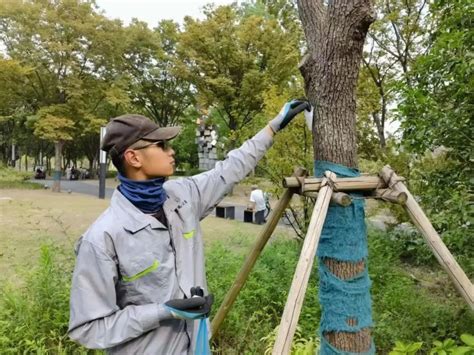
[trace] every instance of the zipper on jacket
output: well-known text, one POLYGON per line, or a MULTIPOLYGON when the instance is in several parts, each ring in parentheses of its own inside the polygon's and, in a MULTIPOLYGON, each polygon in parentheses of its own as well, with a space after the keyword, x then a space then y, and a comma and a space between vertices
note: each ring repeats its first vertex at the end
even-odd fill
MULTIPOLYGON (((177 261, 175 243, 174 245, 172 230, 172 225, 165 210, 163 210, 167 219, 168 223, 168 228, 170 240, 170 246, 171 246, 174 257, 175 274, 177 283, 180 290, 186 298, 186 294, 181 287, 177 271, 177 261)), ((186 335, 188 339, 188 344, 187 348, 189 349, 191 345, 191 338, 189 332, 188 334, 187 326, 187 322, 188 321, 184 320, 184 324, 185 324, 184 328, 186 335)))

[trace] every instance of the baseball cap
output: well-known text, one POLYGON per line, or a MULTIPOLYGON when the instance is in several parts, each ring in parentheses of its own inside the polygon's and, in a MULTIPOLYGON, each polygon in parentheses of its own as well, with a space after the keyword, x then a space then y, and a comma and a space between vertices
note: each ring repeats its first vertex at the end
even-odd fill
POLYGON ((113 157, 121 154, 134 143, 140 140, 157 141, 164 141, 169 140, 177 136, 181 132, 181 127, 177 126, 167 127, 161 127, 146 117, 138 114, 126 114, 112 119, 106 126, 106 133, 102 142, 101 149, 109 153, 113 157))

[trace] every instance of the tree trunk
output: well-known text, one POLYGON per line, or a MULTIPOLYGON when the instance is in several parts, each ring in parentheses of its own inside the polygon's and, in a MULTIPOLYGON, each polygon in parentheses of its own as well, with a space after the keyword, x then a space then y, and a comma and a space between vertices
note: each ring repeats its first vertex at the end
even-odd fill
POLYGON ((386 149, 386 142, 384 132, 384 112, 383 110, 387 108, 382 107, 382 117, 379 116, 379 112, 378 111, 372 112, 372 117, 375 124, 376 125, 377 133, 379 140, 379 144, 382 149, 386 149))
POLYGON ((60 184, 62 172, 61 166, 62 156, 62 148, 64 143, 61 141, 57 142, 55 142, 55 164, 54 179, 52 187, 52 191, 55 192, 59 192, 61 191, 60 184))
MULTIPOLYGON (((305 90, 310 101, 314 107, 313 144, 315 161, 325 161, 342 165, 351 168, 357 168, 356 119, 356 101, 355 94, 360 64, 362 59, 364 43, 369 26, 374 21, 372 6, 369 0, 324 1, 320 0, 298 0, 298 8, 308 45, 308 51, 299 67, 305 81, 305 90)), ((324 331, 323 336, 328 343, 340 350, 357 353, 370 351, 372 342, 369 328, 364 328, 357 331, 324 331)), ((361 274, 365 269, 365 260, 349 262, 328 257, 319 259, 331 273, 340 279, 347 280, 361 274)), ((358 320, 347 315, 345 320, 350 327, 356 327, 358 320)), ((322 307, 323 319, 327 310, 322 307)))

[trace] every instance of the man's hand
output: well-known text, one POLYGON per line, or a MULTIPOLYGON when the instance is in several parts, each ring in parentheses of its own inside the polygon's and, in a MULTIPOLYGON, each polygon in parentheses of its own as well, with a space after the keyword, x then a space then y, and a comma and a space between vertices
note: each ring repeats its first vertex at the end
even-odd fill
POLYGON ((167 301, 164 305, 165 309, 169 311, 173 318, 180 319, 199 319, 208 317, 210 312, 213 301, 213 295, 211 294, 204 296, 203 290, 199 287, 192 287, 191 290, 191 298, 179 299, 175 299, 167 301))
POLYGON ((293 100, 286 103, 283 107, 279 113, 274 119, 269 122, 269 125, 273 132, 275 133, 282 129, 298 114, 304 110, 311 111, 311 107, 310 103, 306 100, 293 100))

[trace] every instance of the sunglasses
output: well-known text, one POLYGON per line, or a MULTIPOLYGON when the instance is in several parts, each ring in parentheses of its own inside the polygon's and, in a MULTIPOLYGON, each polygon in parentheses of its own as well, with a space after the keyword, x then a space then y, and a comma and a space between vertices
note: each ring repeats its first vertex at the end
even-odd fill
POLYGON ((143 146, 137 147, 131 147, 131 149, 136 150, 141 150, 154 145, 162 149, 163 150, 167 150, 171 147, 168 141, 165 140, 163 141, 150 142, 150 143, 143 146))

